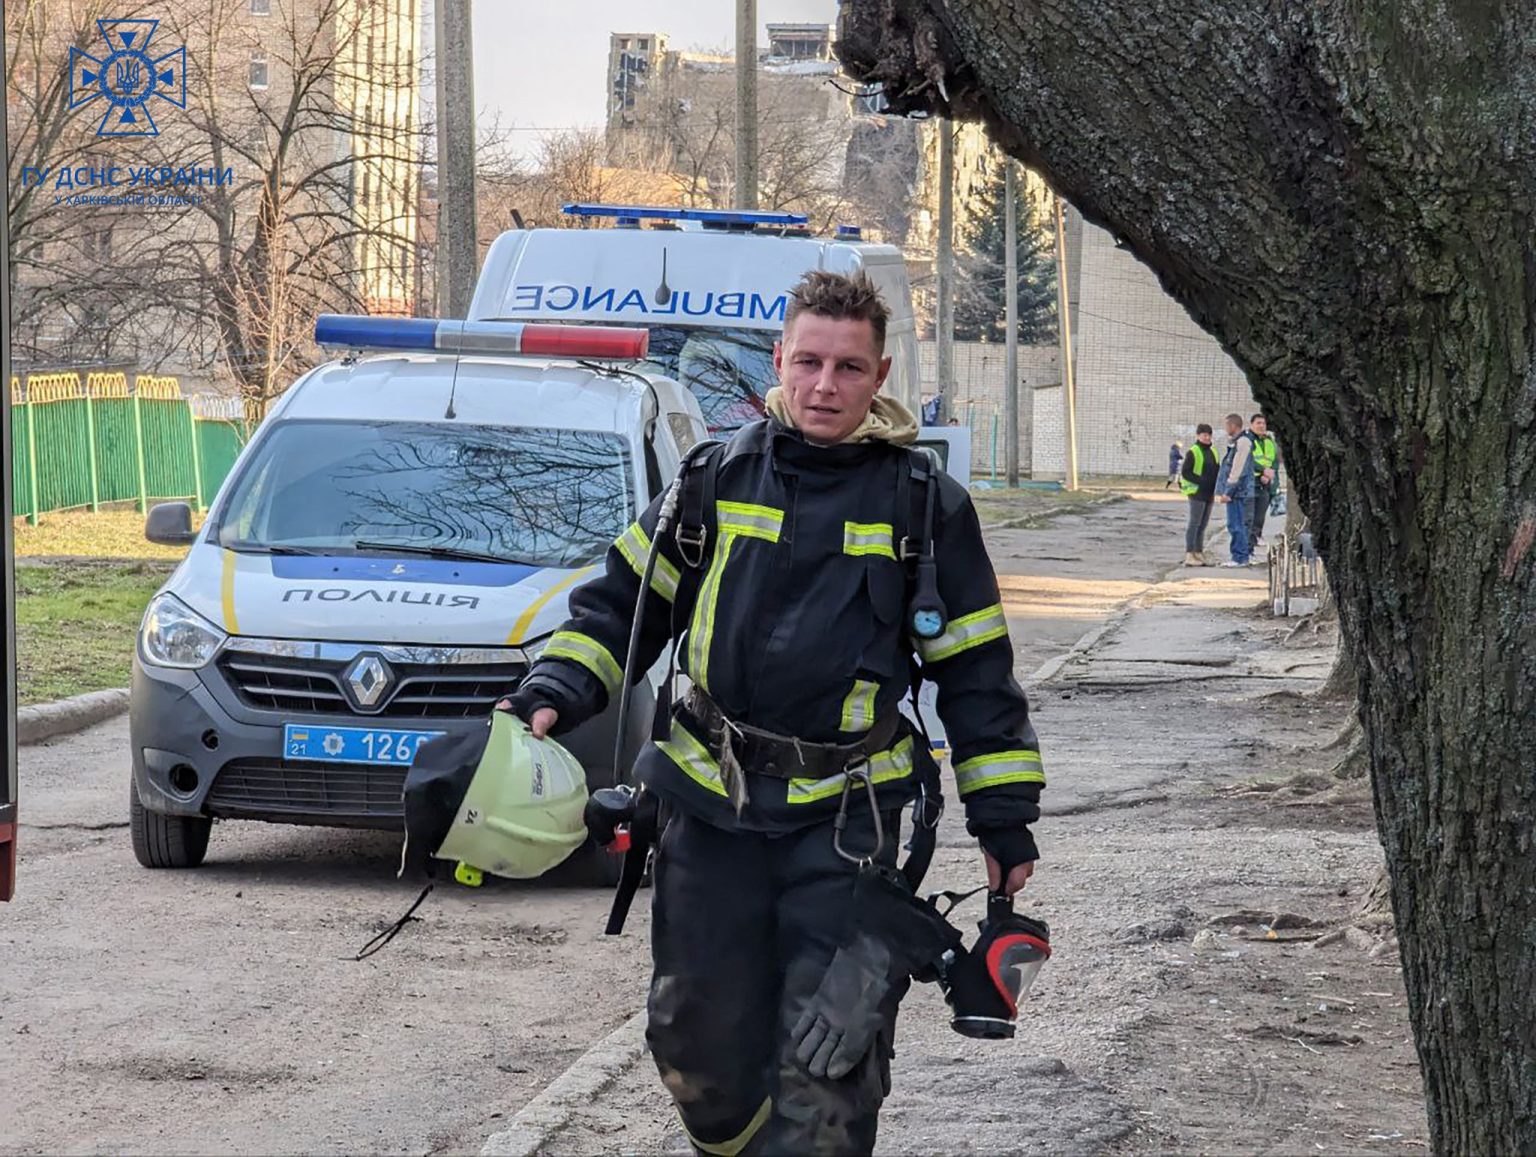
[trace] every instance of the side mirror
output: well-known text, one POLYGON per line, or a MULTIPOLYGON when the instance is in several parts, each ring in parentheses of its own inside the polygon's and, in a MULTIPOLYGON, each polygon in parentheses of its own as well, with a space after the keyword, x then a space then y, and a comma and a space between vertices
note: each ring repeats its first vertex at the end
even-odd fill
POLYGON ((188 545, 195 541, 196 533, 193 529, 190 505, 185 502, 158 503, 151 508, 146 519, 145 536, 148 541, 158 544, 171 546, 188 545))

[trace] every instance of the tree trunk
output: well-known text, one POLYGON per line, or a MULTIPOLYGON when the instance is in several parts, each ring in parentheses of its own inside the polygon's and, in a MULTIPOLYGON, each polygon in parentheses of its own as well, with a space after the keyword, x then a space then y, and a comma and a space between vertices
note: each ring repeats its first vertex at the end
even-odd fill
POLYGON ((880 82, 893 109, 983 119, 1010 154, 1037 168, 1092 221, 1111 229, 1241 364, 1280 437, 1334 586, 1344 638, 1358 669, 1362 714, 1434 1144, 1441 1152, 1536 1152, 1536 860, 1531 843, 1536 797, 1536 411, 1536 6, 1529 0, 1229 0, 844 0, 838 50, 854 76, 880 82))

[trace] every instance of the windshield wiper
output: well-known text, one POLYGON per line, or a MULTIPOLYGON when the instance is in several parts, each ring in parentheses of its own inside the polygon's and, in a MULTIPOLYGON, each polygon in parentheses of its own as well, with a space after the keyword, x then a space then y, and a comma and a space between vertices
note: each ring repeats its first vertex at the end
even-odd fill
POLYGON ((233 544, 220 542, 219 546, 237 553, 310 556, 322 556, 332 553, 324 550, 313 548, 280 544, 243 543, 233 544))
POLYGON ((457 547, 411 543, 359 540, 352 544, 354 549, 386 552, 390 551, 431 556, 440 558, 503 564, 515 564, 519 561, 501 556, 457 547))

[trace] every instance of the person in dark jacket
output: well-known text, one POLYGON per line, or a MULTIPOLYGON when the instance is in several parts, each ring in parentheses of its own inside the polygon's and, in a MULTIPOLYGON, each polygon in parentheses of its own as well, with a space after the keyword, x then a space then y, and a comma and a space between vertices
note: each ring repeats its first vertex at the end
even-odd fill
POLYGON ((1216 503, 1227 506, 1227 526, 1230 542, 1230 560, 1220 565, 1224 567, 1246 567, 1252 562, 1252 553, 1247 530, 1254 483, 1252 468, 1252 442, 1245 432, 1241 415, 1234 413, 1228 415, 1225 421, 1227 445, 1219 470, 1216 491, 1216 503))
MULTIPOLYGON (((794 1038, 856 916, 853 891, 860 870, 835 850, 834 818, 848 800, 841 847, 894 863, 903 805, 915 797, 929 748, 897 708, 908 691, 914 645, 932 682, 953 753, 955 782, 992 887, 1013 894, 1026 883, 1038 854, 1031 834, 1045 777, 1025 698, 1015 678, 1007 623, 976 512, 961 485, 937 472, 935 552, 947 622, 936 639, 909 635, 908 576, 899 529, 912 522, 898 504, 917 428, 908 410, 877 393, 891 365, 883 353, 887 311, 870 281, 813 271, 792 291, 775 360, 781 383, 765 399, 769 417, 738 430, 723 450, 716 479, 716 527, 691 606, 677 606, 688 561, 673 534, 662 537, 632 670, 647 671, 673 637, 693 688, 672 711, 668 737, 643 752, 635 774, 661 801, 662 821, 654 872, 648 1043, 694 1148, 705 1153, 869 1153, 888 1084, 895 1016, 908 977, 879 992, 878 1030, 847 1072, 805 1063, 794 1038)), ((656 531, 658 500, 608 550, 605 573, 571 595, 572 618, 552 639, 507 706, 528 720, 536 734, 559 733, 600 711, 620 687, 641 575, 656 531)))
POLYGON ((1202 423, 1196 427, 1196 440, 1183 461, 1180 473, 1180 486, 1188 501, 1189 511, 1186 532, 1186 548, 1185 565, 1200 567, 1208 565, 1204 557, 1204 540, 1214 500, 1219 461, 1212 447, 1213 428, 1208 424, 1202 423))

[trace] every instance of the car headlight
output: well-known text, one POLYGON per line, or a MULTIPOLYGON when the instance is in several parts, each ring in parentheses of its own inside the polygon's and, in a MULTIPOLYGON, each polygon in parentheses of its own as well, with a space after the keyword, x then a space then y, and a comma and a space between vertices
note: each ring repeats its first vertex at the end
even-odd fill
POLYGON ((519 646, 529 665, 534 664, 550 642, 552 634, 520 644, 519 646))
POLYGON ((142 656, 155 665, 192 670, 204 666, 214 655, 227 636, 224 632, 197 614, 172 594, 159 594, 151 601, 144 617, 140 639, 142 656))

